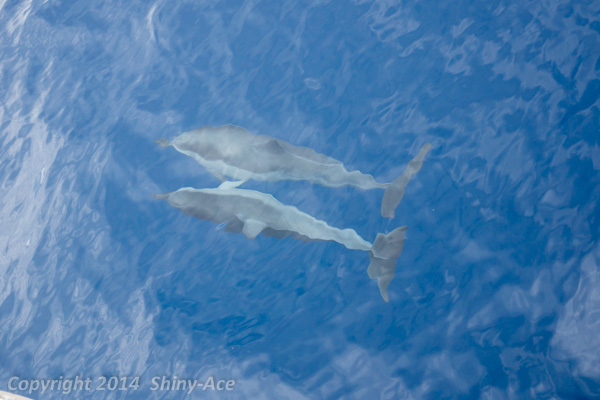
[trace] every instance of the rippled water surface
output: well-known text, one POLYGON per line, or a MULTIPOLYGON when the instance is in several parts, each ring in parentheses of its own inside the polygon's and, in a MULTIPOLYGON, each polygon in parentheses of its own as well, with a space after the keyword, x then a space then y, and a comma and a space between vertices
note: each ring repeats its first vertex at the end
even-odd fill
POLYGON ((97 2, 0 0, 0 389, 42 399, 181 399, 185 398, 270 399, 579 399, 600 397, 600 177, 600 3, 596 1, 283 1, 107 1, 97 2), (253 241, 208 222, 196 220, 150 196, 185 186, 214 187, 220 182, 191 159, 153 142, 202 126, 228 123, 310 147, 386 183, 399 175, 425 142, 434 144, 420 173, 412 180, 393 221, 379 216, 382 191, 326 188, 303 182, 248 182, 244 187, 264 191, 334 226, 354 229, 367 240, 407 224, 406 245, 390 287, 390 303, 384 303, 367 275, 368 255, 330 242, 306 243, 260 236, 253 241), (141 377, 138 391, 11 391, 9 381, 78 377, 98 380, 100 376, 141 377), (235 379, 234 391, 152 391, 152 378, 161 377, 235 379))

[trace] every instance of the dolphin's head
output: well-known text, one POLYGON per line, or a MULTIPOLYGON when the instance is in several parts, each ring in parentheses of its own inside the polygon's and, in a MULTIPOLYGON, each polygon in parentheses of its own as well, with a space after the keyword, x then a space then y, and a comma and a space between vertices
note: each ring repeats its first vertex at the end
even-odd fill
POLYGON ((217 160, 222 158, 222 150, 224 143, 223 138, 220 139, 218 134, 210 127, 204 127, 202 128, 183 133, 173 140, 172 143, 179 151, 192 156, 198 160, 200 158, 207 160, 217 160))
POLYGON ((199 129, 193 130, 182 134, 173 140, 172 143, 180 151, 193 157, 200 162, 203 160, 211 161, 215 160, 226 161, 238 161, 244 158, 253 141, 257 137, 244 129, 233 125, 225 125, 217 127, 205 126, 199 129))
POLYGON ((191 215, 197 218, 207 220, 213 220, 216 211, 218 211, 218 205, 219 199, 211 190, 201 189, 196 189, 188 187, 184 187, 176 191, 158 195, 153 195, 154 198, 166 200, 174 207, 179 209, 187 215, 191 215))

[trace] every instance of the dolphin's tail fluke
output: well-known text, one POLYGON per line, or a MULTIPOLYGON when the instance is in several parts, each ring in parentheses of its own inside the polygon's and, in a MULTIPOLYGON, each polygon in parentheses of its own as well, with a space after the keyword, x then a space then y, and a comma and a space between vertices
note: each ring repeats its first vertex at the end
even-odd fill
POLYGON ((410 180, 422 167, 424 158, 428 151, 432 148, 432 144, 426 143, 421 148, 419 152, 409 163, 402 175, 388 185, 384 193, 381 209, 381 216, 387 218, 394 218, 395 214, 395 210, 400 203, 404 195, 406 186, 410 180))
POLYGON ((384 301, 389 302, 389 298, 387 289, 393 277, 396 264, 396 260, 400 255, 402 251, 404 242, 404 236, 407 226, 402 226, 394 230, 388 234, 379 233, 369 253, 370 261, 367 273, 371 279, 377 279, 380 293, 384 301))
POLYGON ((163 138, 160 138, 154 141, 160 146, 164 148, 164 147, 168 147, 171 146, 171 142, 167 139, 163 138))

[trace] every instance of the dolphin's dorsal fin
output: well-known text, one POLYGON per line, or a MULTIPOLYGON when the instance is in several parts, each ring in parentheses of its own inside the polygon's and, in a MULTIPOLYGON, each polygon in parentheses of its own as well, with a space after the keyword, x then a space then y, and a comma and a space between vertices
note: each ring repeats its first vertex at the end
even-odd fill
POLYGON ((247 219, 249 220, 244 221, 244 225, 242 231, 247 238, 251 239, 255 239, 268 225, 263 222, 251 219, 247 219))
POLYGON ((259 145, 262 149, 267 151, 272 154, 279 154, 285 152, 285 150, 282 146, 277 139, 270 139, 265 142, 259 145))
POLYGON ((242 180, 238 181, 225 181, 221 183, 222 184, 218 186, 218 189, 227 189, 236 188, 246 182, 246 180, 242 180))

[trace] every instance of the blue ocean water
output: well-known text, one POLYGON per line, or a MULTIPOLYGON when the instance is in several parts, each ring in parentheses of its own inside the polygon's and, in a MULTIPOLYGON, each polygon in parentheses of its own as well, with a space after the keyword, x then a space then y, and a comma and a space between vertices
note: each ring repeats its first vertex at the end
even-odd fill
POLYGON ((600 399, 600 185, 600 4, 596 1, 462 1, 449 3, 408 1, 213 1, 97 2, 0 0, 0 389, 38 399, 200 399, 600 399), (195 220, 150 195, 185 187, 215 187, 220 183, 191 159, 153 142, 202 126, 230 123, 313 149, 386 183, 397 177, 425 142, 434 144, 420 172, 412 180, 393 221, 379 217, 382 192, 324 188, 304 182, 246 183, 335 226, 354 229, 369 242, 378 234, 407 224, 406 243, 390 287, 390 303, 384 303, 366 273, 368 256, 331 242, 313 243, 227 233, 211 222, 195 220), (234 390, 152 390, 155 378, 235 380, 234 390), (18 383, 79 377, 93 379, 93 390, 12 390, 18 383), (100 376, 139 381, 139 388, 98 390, 100 376))

